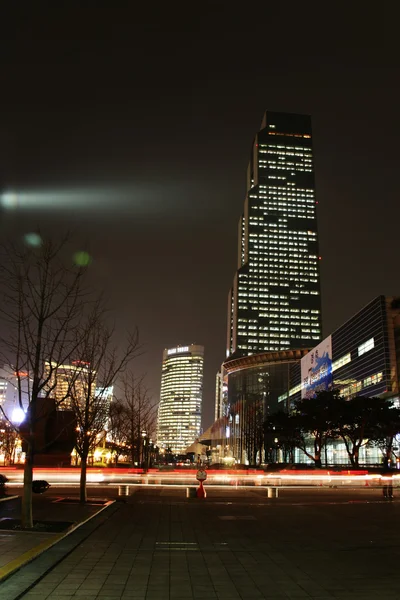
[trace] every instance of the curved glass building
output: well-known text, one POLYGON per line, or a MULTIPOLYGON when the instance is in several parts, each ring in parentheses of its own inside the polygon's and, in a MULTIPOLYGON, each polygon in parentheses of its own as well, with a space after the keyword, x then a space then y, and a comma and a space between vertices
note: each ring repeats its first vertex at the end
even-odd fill
POLYGON ((174 454, 184 453, 187 447, 199 437, 201 430, 201 418, 203 383, 204 347, 199 345, 188 345, 163 350, 163 357, 160 402, 158 412, 157 443, 161 448, 170 449, 174 454))

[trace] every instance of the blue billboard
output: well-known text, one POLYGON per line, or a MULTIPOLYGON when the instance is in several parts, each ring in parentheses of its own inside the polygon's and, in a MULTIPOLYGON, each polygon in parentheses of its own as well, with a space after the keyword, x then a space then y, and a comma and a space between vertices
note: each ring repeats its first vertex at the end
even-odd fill
POLYGON ((301 398, 313 398, 318 391, 322 391, 329 390, 332 386, 333 381, 332 376, 332 339, 330 335, 311 351, 301 359, 301 398))

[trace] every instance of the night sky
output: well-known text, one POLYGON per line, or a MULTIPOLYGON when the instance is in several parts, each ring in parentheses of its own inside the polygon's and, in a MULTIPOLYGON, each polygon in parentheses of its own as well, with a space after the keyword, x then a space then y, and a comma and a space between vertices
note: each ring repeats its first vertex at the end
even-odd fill
POLYGON ((329 5, 334 13, 303 12, 306 3, 242 3, 241 12, 233 15, 231 2, 195 3, 188 14, 187 4, 151 2, 139 12, 135 3, 84 3, 85 9, 74 10, 71 2, 39 3, 31 3, 30 11, 8 6, 2 14, 0 145, 0 188, 20 193, 21 207, 1 212, 1 238, 15 238, 41 227, 44 232, 74 231, 76 249, 88 246, 93 257, 90 276, 97 287, 106 289, 122 339, 123 329, 138 325, 145 352, 135 365, 138 372, 145 372, 154 400, 158 400, 163 349, 177 344, 200 343, 205 345, 204 429, 213 421, 215 374, 225 354, 227 296, 236 265, 237 226, 245 195, 245 176, 252 139, 266 110, 312 114, 322 271, 323 326, 325 336, 378 294, 400 294, 398 259, 400 120, 399 61, 397 52, 384 45, 390 37, 378 9, 372 14, 340 2, 329 5))

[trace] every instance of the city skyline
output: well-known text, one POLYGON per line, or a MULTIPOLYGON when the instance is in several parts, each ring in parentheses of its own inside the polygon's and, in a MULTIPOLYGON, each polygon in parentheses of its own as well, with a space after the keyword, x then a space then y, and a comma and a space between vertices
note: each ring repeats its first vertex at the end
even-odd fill
MULTIPOLYGON (((163 348, 192 339, 203 341, 207 354, 204 378, 204 429, 214 420, 215 374, 225 355, 226 331, 226 296, 236 268, 237 224, 246 191, 245 172, 252 139, 265 109, 312 115, 319 221, 322 285, 323 335, 333 330, 378 294, 397 294, 397 194, 398 118, 398 60, 376 33, 376 15, 361 29, 358 11, 348 8, 345 20, 339 11, 318 38, 321 23, 314 13, 305 17, 300 7, 282 46, 282 31, 276 26, 265 43, 265 22, 261 18, 247 28, 244 14, 235 24, 219 6, 213 6, 212 31, 196 18, 187 26, 179 19, 173 22, 166 14, 138 15, 133 8, 106 13, 81 10, 79 16, 66 9, 61 19, 32 10, 22 19, 20 8, 8 5, 3 60, 3 110, 0 116, 1 189, 21 196, 21 203, 1 207, 1 235, 16 240, 40 227, 43 233, 73 231, 77 251, 88 248, 92 257, 90 278, 107 295, 122 341, 124 330, 138 324, 145 352, 136 362, 138 373, 147 373, 153 399, 159 398, 159 358, 163 348), (297 34, 303 23, 306 34, 300 44, 297 34), (137 28, 132 36, 132 22, 137 28)), ((268 7, 268 22, 287 23, 285 8, 268 7)))

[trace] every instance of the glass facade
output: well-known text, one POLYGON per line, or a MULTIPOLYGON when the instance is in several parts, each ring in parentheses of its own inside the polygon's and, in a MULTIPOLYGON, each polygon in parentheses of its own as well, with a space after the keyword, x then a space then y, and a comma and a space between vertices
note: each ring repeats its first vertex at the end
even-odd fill
MULTIPOLYGON (((267 416, 280 409, 291 410, 296 400, 300 400, 302 393, 301 360, 310 356, 306 348, 276 352, 260 353, 243 357, 229 357, 223 365, 228 388, 228 396, 225 415, 213 425, 214 455, 220 460, 233 459, 241 463, 256 464, 268 457, 268 448, 263 441, 263 424, 267 416)), ((332 352, 332 384, 346 398, 357 396, 390 398, 396 406, 400 406, 399 387, 400 349, 400 298, 379 296, 367 305, 331 334, 332 352)), ((348 457, 344 443, 336 441, 326 446, 323 461, 327 464, 348 464, 348 457)), ((381 462, 380 450, 366 446, 360 453, 360 460, 367 465, 381 462)), ((307 457, 296 449, 295 462, 307 462, 307 457)))
MULTIPOLYGON (((348 398, 358 395, 367 397, 380 396, 397 397, 398 393, 398 366, 400 354, 400 300, 392 297, 379 296, 371 302, 339 328, 332 333, 332 357, 333 387, 340 390, 341 394, 348 398)), ((301 397, 301 385, 300 364, 292 366, 291 377, 292 386, 288 394, 282 394, 278 400, 285 403, 289 398, 289 407, 301 397)))
POLYGON ((265 352, 299 348, 312 348, 321 338, 321 312, 319 258, 311 121, 310 116, 268 112, 264 116, 261 128, 254 141, 247 176, 247 192, 243 214, 239 223, 238 267, 228 301, 228 320, 227 355, 248 355, 265 352))
POLYGON ((232 455, 239 458, 241 462, 256 464, 264 460, 263 454, 264 440, 264 423, 268 415, 278 410, 278 398, 282 390, 287 388, 290 376, 290 366, 294 361, 285 357, 277 362, 271 362, 239 370, 230 374, 228 381, 229 413, 227 429, 227 443, 231 447, 232 455))
POLYGON ((203 381, 204 347, 197 345, 190 345, 167 349, 163 353, 162 375, 160 401, 158 413, 157 444, 163 448, 170 448, 172 452, 177 454, 182 453, 199 437, 201 429, 201 416, 203 381))

